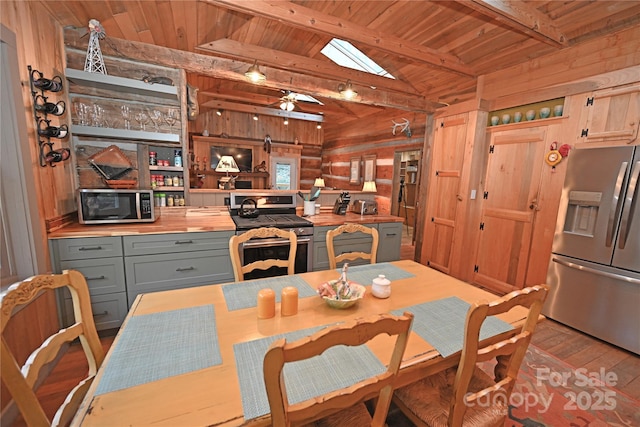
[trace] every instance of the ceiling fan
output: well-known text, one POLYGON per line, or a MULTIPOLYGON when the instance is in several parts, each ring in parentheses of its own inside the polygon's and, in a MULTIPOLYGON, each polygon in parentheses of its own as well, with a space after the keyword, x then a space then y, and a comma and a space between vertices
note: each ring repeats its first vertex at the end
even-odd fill
POLYGON ((281 90, 282 95, 279 100, 271 104, 271 106, 278 106, 281 110, 290 112, 295 110, 304 111, 301 105, 304 104, 314 104, 323 105, 320 101, 310 96, 299 93, 294 92, 290 90, 281 90))

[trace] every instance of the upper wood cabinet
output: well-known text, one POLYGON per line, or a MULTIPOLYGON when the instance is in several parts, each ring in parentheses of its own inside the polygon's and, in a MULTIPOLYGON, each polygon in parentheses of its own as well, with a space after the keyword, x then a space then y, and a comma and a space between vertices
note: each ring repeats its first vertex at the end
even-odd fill
POLYGON ((640 125, 640 83, 617 87, 596 91, 584 96, 584 101, 582 106, 580 123, 582 127, 580 131, 576 148, 598 147, 616 145, 639 144, 638 132, 640 125))

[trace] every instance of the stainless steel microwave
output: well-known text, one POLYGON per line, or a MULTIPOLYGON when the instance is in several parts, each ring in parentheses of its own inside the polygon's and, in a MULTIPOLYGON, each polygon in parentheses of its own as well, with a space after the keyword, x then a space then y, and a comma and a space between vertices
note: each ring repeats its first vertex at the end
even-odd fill
POLYGON ((154 222, 159 215, 159 211, 154 210, 153 190, 121 189, 79 189, 78 194, 78 216, 80 224, 106 224, 127 223, 154 222))

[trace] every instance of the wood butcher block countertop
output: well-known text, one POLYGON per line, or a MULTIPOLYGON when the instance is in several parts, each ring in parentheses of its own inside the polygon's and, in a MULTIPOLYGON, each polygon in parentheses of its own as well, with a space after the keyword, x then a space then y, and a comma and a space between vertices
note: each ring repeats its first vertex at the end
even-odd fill
MULTIPOLYGON (((235 231, 235 225, 226 207, 186 207, 184 208, 166 208, 161 210, 160 218, 152 223, 116 224, 92 225, 83 225, 76 222, 49 233, 48 237, 52 239, 65 238, 106 237, 130 235, 219 231, 235 231)), ((361 223, 366 224, 388 222, 402 222, 403 218, 390 215, 361 215, 349 212, 345 215, 336 215, 327 210, 323 209, 320 214, 307 217, 315 226, 336 226, 346 223, 361 223)), ((298 213, 303 214, 301 209, 298 213)))
POLYGON ((171 208, 161 209, 161 215, 154 223, 115 224, 93 225, 83 225, 76 222, 52 232, 47 236, 52 239, 59 238, 102 237, 151 234, 222 231, 235 231, 235 225, 226 207, 210 207, 204 208, 187 207, 183 208, 171 208))
POLYGON ((344 215, 337 215, 330 212, 323 212, 322 209, 320 215, 312 215, 305 218, 309 220, 316 226, 338 226, 347 223, 354 223, 369 224, 378 223, 399 222, 403 222, 404 218, 396 216, 380 214, 374 215, 362 215, 355 213, 349 212, 344 215))

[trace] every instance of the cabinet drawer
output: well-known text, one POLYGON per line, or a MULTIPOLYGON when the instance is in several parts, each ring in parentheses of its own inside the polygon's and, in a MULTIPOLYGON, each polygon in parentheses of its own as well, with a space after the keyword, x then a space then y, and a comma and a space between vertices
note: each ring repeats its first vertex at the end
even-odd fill
MULTIPOLYGON (((120 327, 124 320, 128 311, 126 293, 121 292, 113 294, 92 296, 91 300, 91 304, 93 315, 97 330, 111 329, 120 327)), ((64 299, 65 326, 69 326, 74 321, 73 306, 70 297, 64 299)))
POLYGON ((228 244, 229 240, 233 235, 234 231, 221 231, 219 232, 202 232, 163 234, 132 236, 124 236, 123 239, 124 252, 126 256, 133 255, 171 254, 173 253, 223 249, 228 251, 228 244))
POLYGON ((89 238, 55 239, 51 241, 57 254, 59 260, 72 260, 122 256, 122 241, 120 237, 98 237, 94 238, 89 238))
POLYGON ((62 270, 69 269, 77 270, 84 275, 88 285, 91 297, 93 296, 126 291, 125 282, 124 265, 121 257, 113 257, 111 258, 104 258, 84 260, 67 261, 63 261, 59 264, 62 270))
POLYGON ((232 281, 234 277, 232 270, 228 247, 223 249, 204 251, 129 257, 125 259, 125 264, 127 284, 127 292, 129 304, 133 302, 138 294, 142 293, 227 282, 232 281))

